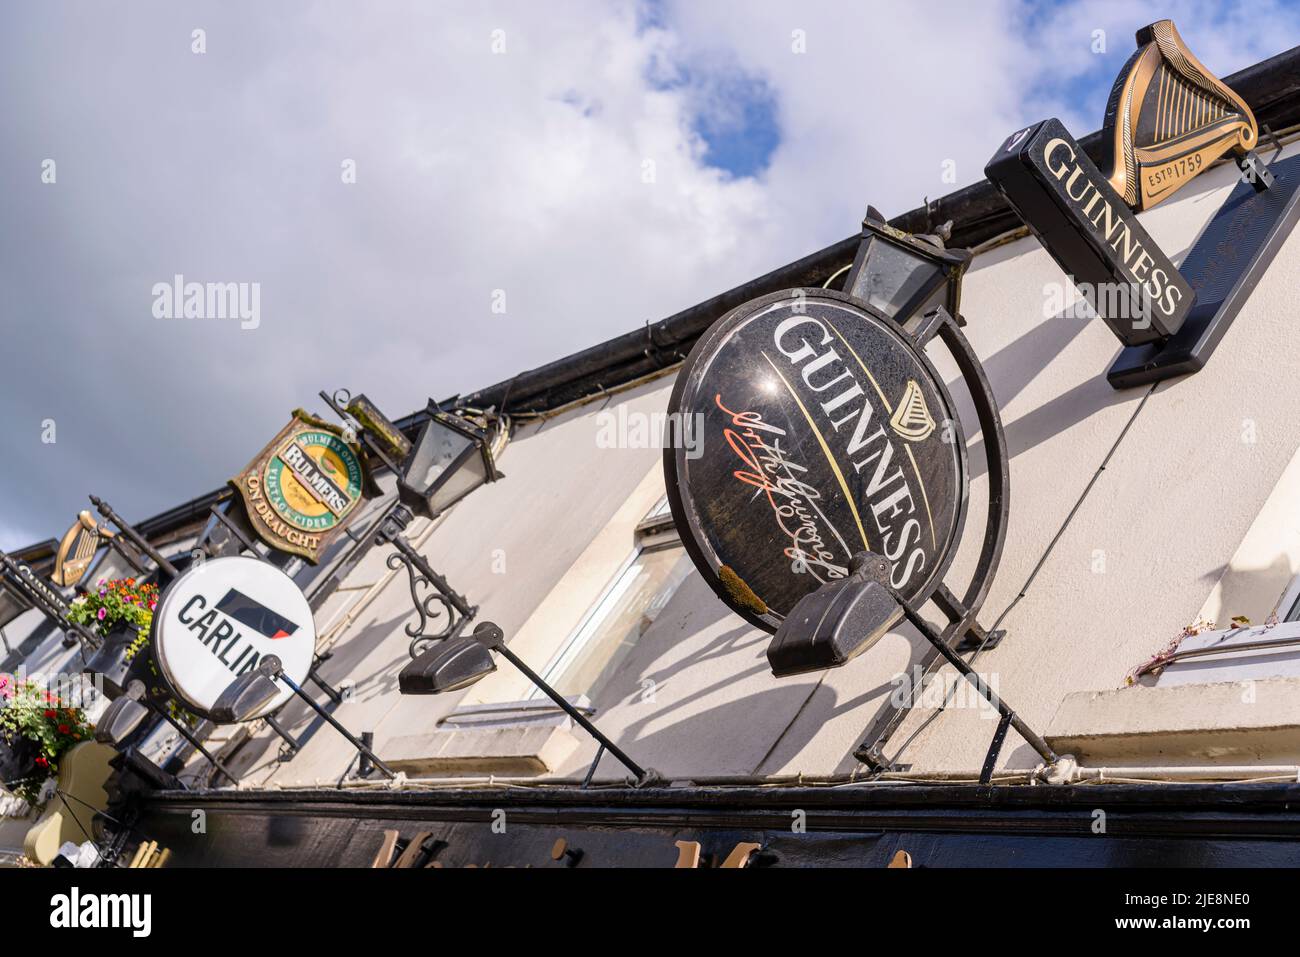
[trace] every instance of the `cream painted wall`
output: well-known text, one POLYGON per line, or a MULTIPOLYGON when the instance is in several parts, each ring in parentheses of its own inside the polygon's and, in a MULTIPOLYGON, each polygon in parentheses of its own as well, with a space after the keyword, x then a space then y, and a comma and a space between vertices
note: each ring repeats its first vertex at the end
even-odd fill
MULTIPOLYGON (((1066 694, 1119 688, 1126 674, 1222 597, 1260 609, 1300 562, 1296 523, 1300 436, 1300 342, 1292 330, 1300 268, 1300 237, 1291 237, 1204 372, 1157 388, 1029 592, 1004 623, 1010 635, 976 665, 1031 724, 1044 730, 1066 694), (1254 420, 1256 442, 1243 442, 1243 420, 1254 420)), ((841 670, 780 680, 771 677, 764 655, 767 637, 729 613, 698 577, 691 577, 632 652, 596 720, 633 756, 671 778, 725 774, 830 774, 858 767, 850 754, 875 715, 886 713, 898 678, 923 652, 917 636, 898 632, 841 670)), ((600 449, 598 414, 620 406, 647 415, 666 409, 670 377, 521 430, 502 457, 506 480, 477 491, 448 515, 423 549, 434 566, 504 629, 535 667, 542 667, 623 558, 627 526, 658 496, 658 449, 600 449)), ((1120 347, 1103 323, 1044 316, 1045 288, 1065 279, 1034 238, 1023 238, 978 257, 964 284, 966 330, 999 398, 1012 456, 1010 538, 982 620, 987 624, 1012 601, 1090 479, 1148 390, 1113 391, 1104 376, 1120 347)), ((325 674, 357 681, 357 696, 337 713, 353 730, 376 730, 381 755, 384 741, 434 730, 439 719, 462 702, 518 698, 522 685, 504 672, 457 696, 402 698, 395 677, 405 663, 410 599, 400 577, 346 631, 325 674)), ((984 710, 958 708, 920 729, 929 712, 914 711, 885 749, 889 754, 920 730, 900 759, 920 770, 978 769, 995 724, 984 710)), ((1176 199, 1141 217, 1151 234, 1178 260, 1232 187, 1233 169, 1226 165, 1203 176, 1176 199)), ((244 760, 262 765, 262 779, 289 785, 337 778, 353 756, 327 727, 288 765, 269 764, 277 742, 261 733, 244 760)), ((986 491, 982 467, 975 468, 967 539, 948 579, 959 592, 973 566, 986 491)), ((1012 733, 1003 765, 1032 766, 1038 759, 1012 733)), ((585 739, 559 775, 581 774, 596 748, 585 739)), ((302 709, 289 715, 297 734, 315 725, 302 709)), ((599 777, 618 778, 623 773, 607 758, 599 777)), ((970 433, 972 459, 980 455, 980 436, 970 433)))
MULTIPOLYGON (((1273 561, 1289 561, 1279 540, 1270 559, 1251 558, 1265 569, 1260 575, 1229 563, 1300 447, 1300 395, 1292 386, 1300 365, 1300 342, 1294 334, 1300 236, 1292 235, 1238 317, 1205 371, 1159 385, 1024 600, 1005 621, 1010 636, 977 666, 997 676, 1001 693, 1033 725, 1044 729, 1067 693, 1120 688, 1128 671, 1164 646, 1198 615, 1227 569, 1232 569, 1237 590, 1248 591, 1247 578, 1263 577, 1262 592, 1274 589, 1273 561), (1242 441, 1246 420, 1256 423, 1255 442, 1242 441)), ((1012 449, 1011 542, 985 618, 1007 606, 1147 390, 1112 393, 1103 376, 1119 346, 1099 322, 1079 327, 1040 318, 1041 287, 1061 274, 1033 239, 1025 239, 980 260, 965 287, 965 307, 975 348, 985 361, 1000 399, 1012 449), (1020 353, 1024 364, 1003 359, 1020 353)), ((1225 165, 1204 175, 1178 199, 1142 216, 1143 224, 1178 260, 1235 184, 1235 168, 1225 165)), ((924 731, 903 757, 918 768, 977 769, 991 732, 972 712, 945 712, 924 731)), ((1003 764, 1027 767, 1038 759, 1012 736, 1003 764)), ((1300 503, 1289 492, 1274 504, 1277 515, 1293 514, 1300 503)), ((913 732, 923 714, 906 721, 896 740, 913 732)))

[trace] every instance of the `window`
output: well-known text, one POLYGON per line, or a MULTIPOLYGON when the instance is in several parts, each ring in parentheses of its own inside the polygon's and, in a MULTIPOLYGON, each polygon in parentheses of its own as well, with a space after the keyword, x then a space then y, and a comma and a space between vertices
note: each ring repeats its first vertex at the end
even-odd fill
POLYGON ((1300 621, 1300 577, 1296 577, 1289 587, 1284 597, 1279 603, 1277 610, 1283 621, 1291 622, 1300 621))
MULTIPOLYGON (((572 698, 584 694, 595 701, 638 641, 648 630, 694 568, 674 528, 666 499, 662 499, 637 527, 634 549, 604 591, 541 674, 563 696, 572 698)), ((543 693, 534 688, 529 699, 540 697, 543 693)))

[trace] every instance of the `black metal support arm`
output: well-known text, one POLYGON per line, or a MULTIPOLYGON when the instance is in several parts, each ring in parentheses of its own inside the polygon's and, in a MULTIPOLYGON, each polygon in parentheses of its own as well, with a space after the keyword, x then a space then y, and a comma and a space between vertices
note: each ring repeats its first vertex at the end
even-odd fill
POLYGON ((166 721, 211 765, 219 771, 233 784, 238 784, 238 778, 225 766, 223 762, 210 752, 194 734, 180 721, 171 716, 164 705, 150 705, 153 709, 166 721))
POLYGON ((1048 764, 1054 764, 1060 759, 1043 738, 1033 731, 950 646, 937 631, 906 603, 900 603, 905 617, 939 653, 951 665, 970 682, 975 688, 1048 764))
POLYGON ((610 753, 632 772, 639 783, 645 783, 652 776, 633 760, 607 737, 584 715, 520 659, 506 644, 502 630, 493 623, 485 622, 474 630, 473 637, 490 650, 498 652, 598 742, 602 748, 610 753))
POLYGON ((140 551, 149 557, 161 571, 171 578, 178 576, 178 570, 133 527, 118 515, 109 504, 95 495, 90 495, 90 501, 104 518, 116 525, 120 532, 140 551))
POLYGON ((387 516, 375 539, 381 544, 392 543, 397 551, 387 559, 388 567, 394 569, 404 565, 407 570, 411 597, 419 619, 405 626, 405 632, 411 639, 409 653, 413 659, 432 643, 459 636, 480 610, 453 589, 445 578, 437 573, 404 536, 404 530, 414 516, 406 506, 398 506, 387 516), (447 624, 439 631, 431 633, 427 631, 429 620, 447 615, 447 624), (430 589, 422 597, 419 588, 430 589))
MULTIPOLYGON (((931 598, 949 622, 942 635, 944 648, 970 650, 994 647, 1003 637, 999 632, 987 633, 978 622, 977 617, 992 585, 1007 537, 1010 488, 1009 454, 996 398, 981 363, 961 329, 958 318, 942 310, 937 322, 923 324, 918 331, 924 338, 923 344, 936 337, 955 361, 970 393, 982 436, 989 486, 984 525, 984 535, 974 575, 964 593, 958 598, 942 583, 931 598)), ((874 767, 883 760, 882 743, 900 727, 907 710, 886 707, 875 718, 854 753, 858 759, 874 767)), ((923 659, 920 666, 927 674, 939 665, 940 653, 936 650, 923 659)))
POLYGON ((276 667, 272 672, 273 677, 284 682, 295 694, 305 702, 326 722, 348 740, 353 747, 389 778, 396 777, 395 773, 367 746, 350 732, 322 707, 295 682, 286 675, 281 667, 276 667))
POLYGON ((268 715, 264 720, 274 733, 281 738, 283 742, 281 756, 282 761, 293 757, 301 749, 301 743, 293 737, 287 729, 282 726, 274 715, 268 715))

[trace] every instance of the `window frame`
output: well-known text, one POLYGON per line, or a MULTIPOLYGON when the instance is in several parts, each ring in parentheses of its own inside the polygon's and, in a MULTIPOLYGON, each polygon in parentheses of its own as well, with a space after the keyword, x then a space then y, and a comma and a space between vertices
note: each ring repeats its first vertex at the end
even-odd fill
MULTIPOLYGON (((544 681, 553 685, 581 656, 591 645, 598 632, 600 622, 608 616, 622 596, 636 581, 635 569, 645 555, 675 547, 685 550, 671 515, 665 494, 635 526, 633 547, 598 595, 564 639, 545 666, 539 673, 544 681)), ((532 687, 524 699, 531 702, 546 695, 539 687, 532 687)))

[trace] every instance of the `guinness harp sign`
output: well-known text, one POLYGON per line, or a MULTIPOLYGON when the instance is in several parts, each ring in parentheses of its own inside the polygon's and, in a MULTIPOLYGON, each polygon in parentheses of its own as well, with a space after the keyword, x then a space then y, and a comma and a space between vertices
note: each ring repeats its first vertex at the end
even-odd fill
POLYGON ((61 587, 70 587, 80 581, 94 559, 100 547, 114 538, 113 531, 100 527, 88 511, 83 510, 61 540, 55 558, 55 566, 50 578, 53 583, 61 587))
POLYGON ((1102 135, 1113 154, 1110 184, 1128 205, 1138 210, 1149 209, 1173 193, 1229 150, 1244 158, 1257 144, 1258 130, 1254 115, 1242 99, 1206 69, 1184 44, 1172 21, 1162 20, 1137 31, 1138 49, 1123 68, 1110 94, 1102 135))
POLYGON ((1253 151, 1260 138, 1256 118, 1245 101, 1201 64, 1183 42, 1172 22, 1165 19, 1137 31, 1137 50, 1122 69, 1109 97, 1102 134, 1102 171, 1056 119, 1046 120, 1011 134, 984 171, 1126 348, 1107 376, 1116 389, 1144 384, 1202 368, 1297 218, 1296 197, 1300 166, 1293 158, 1269 168, 1253 151), (1177 268, 1139 223, 1134 213, 1161 203, 1227 153, 1242 170, 1242 181, 1177 268))
POLYGON ((367 478, 358 449, 344 438, 342 430, 296 409, 291 421, 230 484, 239 492, 254 530, 271 547, 317 562, 325 546, 345 526, 363 496, 367 478))

